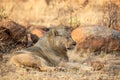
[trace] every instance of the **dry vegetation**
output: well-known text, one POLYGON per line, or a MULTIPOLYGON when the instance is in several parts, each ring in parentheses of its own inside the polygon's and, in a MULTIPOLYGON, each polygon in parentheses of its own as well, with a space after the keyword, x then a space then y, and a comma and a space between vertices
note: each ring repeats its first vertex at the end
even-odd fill
POLYGON ((8 17, 13 20, 25 25, 32 24, 38 24, 49 27, 51 25, 57 25, 61 24, 70 25, 68 24, 77 25, 75 24, 82 25, 106 25, 109 27, 113 26, 110 24, 118 25, 119 27, 120 20, 120 16, 119 18, 120 13, 120 9, 119 11, 120 5, 120 1, 118 0, 82 0, 20 0, 22 1, 14 0, 0 0, 0 7, 4 9, 5 11, 4 10, 5 16, 7 13, 7 17, 8 17))
MULTIPOLYGON (((5 19, 10 19, 19 23, 27 28, 32 25, 39 25, 48 27, 62 24, 65 25, 71 25, 74 27, 78 26, 91 25, 102 25, 111 28, 115 29, 120 30, 120 0, 0 0, 0 21, 4 20, 5 19)), ((68 55, 71 62, 77 62, 81 64, 89 66, 95 68, 91 70, 85 70, 85 67, 78 67, 76 64, 76 67, 72 68, 66 68, 65 70, 57 71, 53 71, 41 72, 37 70, 31 68, 25 67, 27 68, 18 68, 14 66, 9 65, 8 62, 9 59, 12 54, 6 54, 8 53, 1 55, 0 53, 0 80, 120 80, 120 61, 119 56, 120 58, 120 52, 111 52, 111 54, 107 54, 103 52, 101 52, 101 54, 96 56, 89 52, 89 50, 84 53, 81 49, 81 52, 75 53, 72 51, 68 52, 68 55), (100 66, 101 68, 102 69, 98 70, 97 70, 100 66)), ((0 44, 1 46, 1 41, 0 44)))
MULTIPOLYGON (((85 70, 85 67, 81 68, 83 67, 77 67, 77 66, 73 68, 68 68, 64 70, 58 71, 53 71, 41 72, 37 70, 31 68, 25 67, 27 68, 18 68, 14 66, 10 66, 7 62, 9 57, 11 56, 9 55, 4 55, 3 61, 0 62, 0 80, 119 80, 120 78, 120 61, 119 56, 117 56, 109 54, 107 55, 103 53, 102 55, 96 56, 90 56, 85 58, 84 56, 84 58, 79 55, 75 56, 75 54, 72 55, 72 57, 76 57, 76 59, 72 61, 76 62, 76 61, 81 63, 85 65, 89 65, 90 67, 90 62, 93 62, 97 60, 103 63, 100 64, 104 64, 104 68, 103 66, 101 70, 85 70)), ((97 68, 99 68, 98 65, 97 68)), ((97 64, 93 64, 95 65, 97 64)), ((92 66, 94 67, 96 66, 92 66)), ((88 53, 89 55, 89 52, 88 53)))

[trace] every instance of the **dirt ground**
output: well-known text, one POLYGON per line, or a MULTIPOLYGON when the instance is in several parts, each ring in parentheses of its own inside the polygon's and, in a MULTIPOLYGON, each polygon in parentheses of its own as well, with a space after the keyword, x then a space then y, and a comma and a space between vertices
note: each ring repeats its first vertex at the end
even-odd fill
POLYGON ((23 68, 24 67, 19 68, 19 67, 9 65, 9 61, 8 61, 11 55, 12 54, 5 54, 4 56, 3 54, 3 59, 4 60, 0 61, 0 80, 119 80, 120 78, 120 61, 119 57, 120 57, 118 54, 117 56, 113 54, 104 54, 104 55, 102 54, 97 56, 85 57, 81 57, 80 59, 80 55, 76 54, 77 55, 73 54, 69 55, 69 57, 74 57, 74 59, 72 58, 69 60, 73 63, 76 62, 80 64, 76 65, 76 67, 68 67, 60 70, 50 71, 42 72, 36 69, 31 68, 27 67, 23 68), (84 68, 86 67, 77 67, 82 64, 83 65, 93 67, 89 64, 93 61, 99 61, 103 62, 104 66, 105 67, 103 67, 99 70, 87 69, 84 68), (78 57, 79 55, 79 59, 78 57))

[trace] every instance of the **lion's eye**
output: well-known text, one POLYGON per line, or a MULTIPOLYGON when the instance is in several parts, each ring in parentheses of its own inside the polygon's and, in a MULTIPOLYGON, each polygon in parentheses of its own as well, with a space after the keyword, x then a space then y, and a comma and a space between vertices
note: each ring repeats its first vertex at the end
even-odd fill
POLYGON ((57 36, 58 36, 62 37, 63 35, 58 34, 57 36))
POLYGON ((69 36, 65 37, 68 39, 69 39, 69 36))

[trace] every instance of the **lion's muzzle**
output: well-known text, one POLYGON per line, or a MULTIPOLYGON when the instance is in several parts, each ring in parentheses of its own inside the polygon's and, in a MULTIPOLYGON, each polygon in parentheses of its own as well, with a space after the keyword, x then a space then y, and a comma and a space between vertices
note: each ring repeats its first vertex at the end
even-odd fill
POLYGON ((67 50, 71 50, 75 48, 76 44, 76 42, 74 40, 73 42, 68 44, 67 49, 67 50))

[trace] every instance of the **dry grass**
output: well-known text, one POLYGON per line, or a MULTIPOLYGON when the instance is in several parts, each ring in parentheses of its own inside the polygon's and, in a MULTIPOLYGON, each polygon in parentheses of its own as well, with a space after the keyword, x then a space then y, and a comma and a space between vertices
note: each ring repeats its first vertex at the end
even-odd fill
POLYGON ((117 18, 116 17, 117 23, 119 27, 120 19, 119 15, 120 11, 120 1, 118 0, 96 0, 75 0, 20 0, 22 1, 14 0, 1 0, 0 7, 0 8, 4 8, 6 13, 10 19, 14 19, 13 20, 25 25, 32 24, 38 24, 49 27, 49 26, 53 25, 57 25, 61 24, 70 25, 70 24, 74 26, 79 25, 109 25, 108 23, 112 24, 111 23, 110 20, 112 21, 114 20, 111 20, 114 12, 116 12, 115 14, 117 18), (112 7, 108 9, 109 6, 111 6, 112 7), (115 11, 115 7, 117 6, 117 8, 115 11), (113 12, 109 11, 112 10, 113 12), (49 2, 46 2, 47 1, 49 2), (105 10, 106 9, 108 10, 105 10))
MULTIPOLYGON (((9 59, 11 55, 10 54, 6 54, 3 56, 3 60, 1 61, 0 62, 0 80, 119 80, 120 78, 120 63, 119 56, 117 56, 113 54, 105 54, 105 52, 103 56, 103 54, 97 56, 87 57, 87 56, 83 58, 82 56, 80 59, 80 55, 78 52, 79 56, 79 60, 75 57, 76 55, 74 52, 74 56, 76 59, 76 63, 77 61, 80 65, 81 64, 85 65, 90 66, 90 62, 92 61, 96 61, 96 60, 98 61, 105 62, 104 68, 103 68, 100 70, 96 71, 90 70, 86 70, 83 68, 74 67, 70 68, 70 67, 67 68, 63 71, 53 71, 41 72, 35 69, 27 67, 23 68, 22 67, 20 68, 13 66, 9 65, 8 63, 8 59, 9 59)), ((89 55, 89 52, 88 53, 89 55)))

